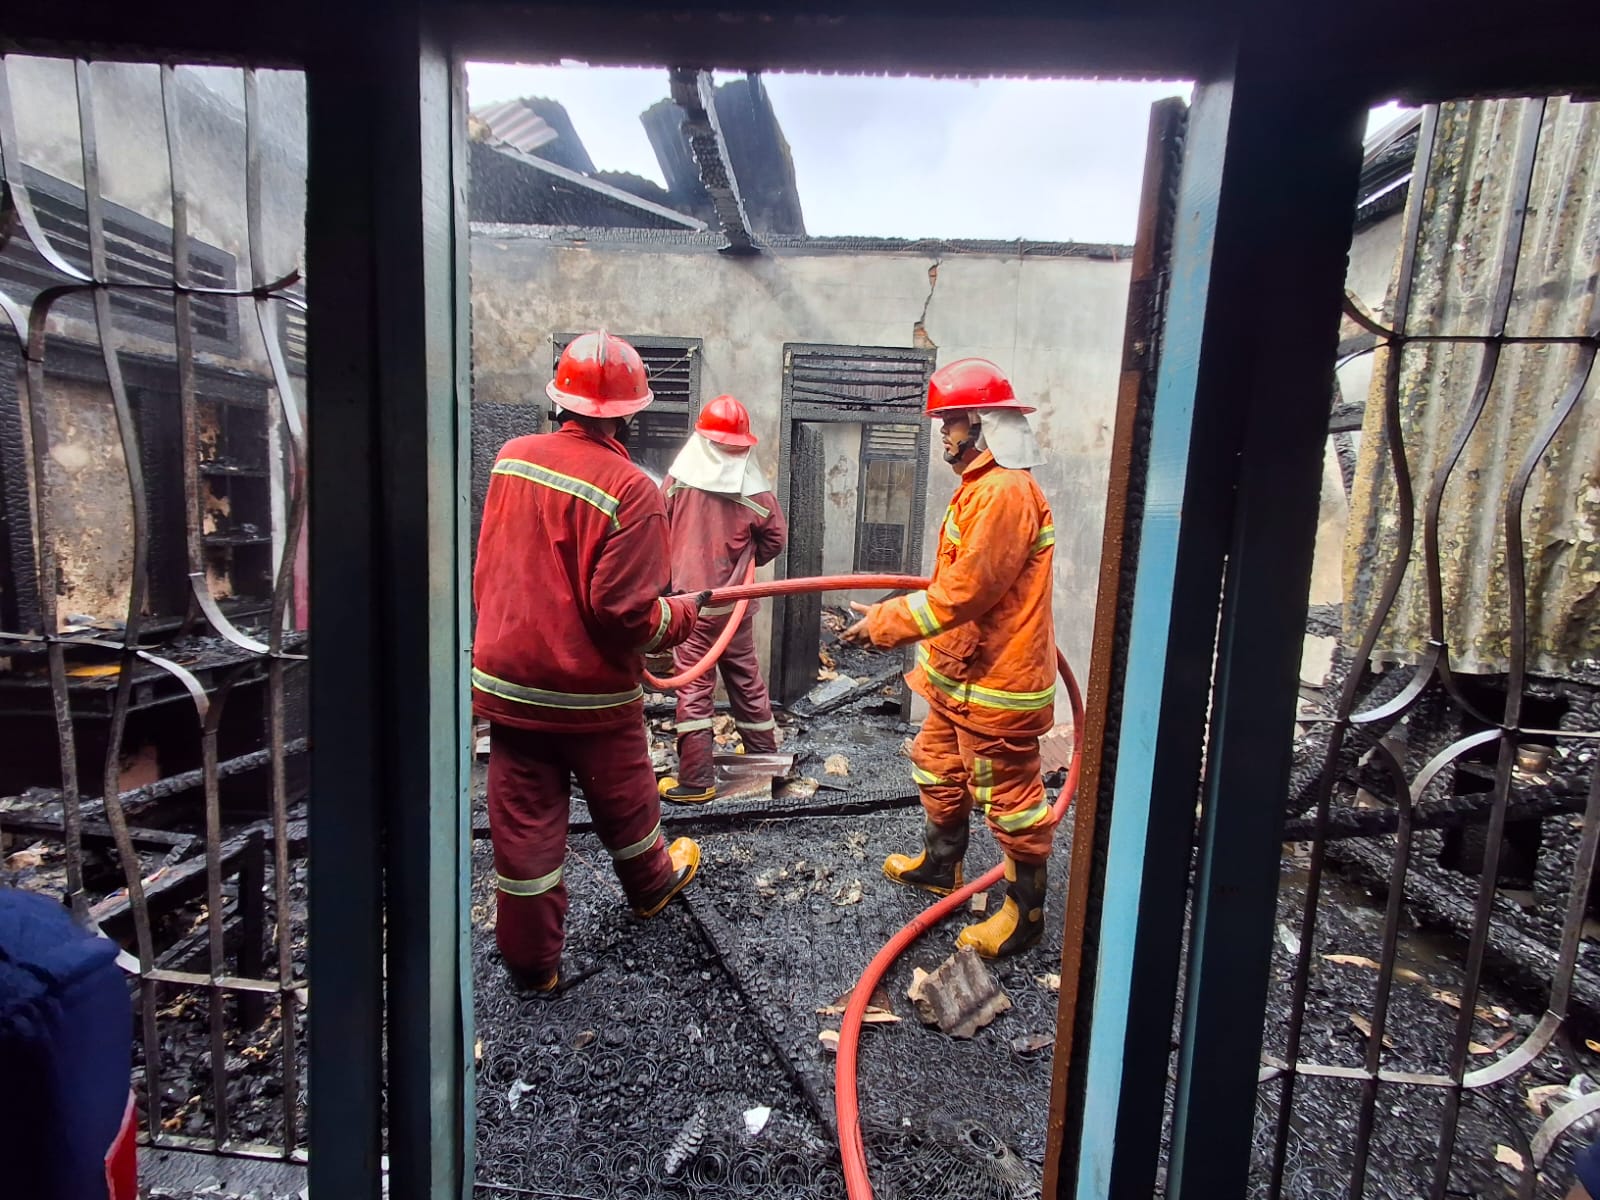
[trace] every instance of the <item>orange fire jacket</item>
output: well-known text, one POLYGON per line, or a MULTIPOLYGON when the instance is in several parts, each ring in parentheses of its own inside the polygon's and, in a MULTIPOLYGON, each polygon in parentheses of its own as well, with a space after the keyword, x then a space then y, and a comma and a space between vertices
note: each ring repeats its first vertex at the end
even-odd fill
POLYGON ((1049 505, 1029 471, 1001 468, 986 450, 963 473, 940 532, 932 579, 927 590, 878 604, 866 615, 867 631, 875 645, 887 649, 917 642, 916 668, 906 678, 911 687, 958 725, 992 736, 1038 736, 1053 727, 1056 669, 1052 606, 1054 527, 1049 505))

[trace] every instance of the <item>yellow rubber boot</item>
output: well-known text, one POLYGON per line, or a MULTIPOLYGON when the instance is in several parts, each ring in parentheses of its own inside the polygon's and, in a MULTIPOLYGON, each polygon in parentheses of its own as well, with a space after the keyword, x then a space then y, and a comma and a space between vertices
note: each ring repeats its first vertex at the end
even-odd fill
POLYGON ((958 947, 970 947, 986 959, 1005 958, 1031 948, 1041 939, 1043 930, 1043 912, 1047 890, 1047 864, 1021 865, 1007 855, 1005 859, 1006 896, 1001 908, 982 922, 964 928, 955 940, 958 947))
POLYGON ((891 853, 883 863, 883 873, 891 881, 918 888, 941 896, 949 894, 962 885, 962 861, 967 848, 969 829, 964 820, 960 825, 943 827, 924 820, 923 850, 915 856, 891 853))
POLYGON ((701 852, 697 843, 689 837, 679 837, 667 849, 673 872, 660 892, 633 907, 634 914, 641 918, 649 918, 656 915, 694 879, 701 860, 701 852))

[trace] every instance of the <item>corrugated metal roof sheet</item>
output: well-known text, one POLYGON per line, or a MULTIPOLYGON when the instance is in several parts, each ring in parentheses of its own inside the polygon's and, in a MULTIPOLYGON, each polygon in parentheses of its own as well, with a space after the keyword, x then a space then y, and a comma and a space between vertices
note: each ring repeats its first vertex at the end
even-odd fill
MULTIPOLYGON (((1416 662, 1440 625, 1454 669, 1495 674, 1508 669, 1511 630, 1505 511, 1519 468, 1537 449, 1565 393, 1579 388, 1579 400, 1533 468, 1521 513, 1527 572, 1528 670, 1566 676, 1600 655, 1600 373, 1583 374, 1594 358, 1594 345, 1545 341, 1503 346, 1483 406, 1440 493, 1437 558, 1443 610, 1436 627, 1430 608, 1424 533, 1430 497, 1473 410, 1489 348, 1483 343, 1411 341, 1401 355, 1398 392, 1403 444, 1414 489, 1415 530, 1407 572, 1374 653, 1379 660, 1416 662)), ((1538 137, 1504 333, 1523 338, 1568 338, 1597 332, 1596 292, 1600 269, 1600 105, 1556 99, 1451 103, 1440 107, 1425 189, 1412 188, 1406 215, 1417 223, 1416 251, 1405 331, 1410 337, 1495 333, 1503 251, 1518 230, 1519 176, 1530 136, 1538 137)), ((1388 568, 1403 547, 1401 513, 1384 420, 1385 349, 1379 349, 1366 411, 1346 549, 1346 640, 1356 645, 1379 603, 1388 568)))
POLYGON ((495 138, 529 154, 558 138, 558 131, 525 104, 521 99, 491 105, 475 111, 473 115, 487 124, 495 138))

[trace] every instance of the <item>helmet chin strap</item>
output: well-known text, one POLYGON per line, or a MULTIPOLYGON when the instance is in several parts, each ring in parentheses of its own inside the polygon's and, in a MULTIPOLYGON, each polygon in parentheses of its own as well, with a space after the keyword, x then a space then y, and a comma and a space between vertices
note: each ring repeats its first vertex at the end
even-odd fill
MULTIPOLYGON (((631 414, 624 418, 587 418, 596 421, 615 421, 614 439, 625 446, 629 440, 636 414, 631 414)), ((557 428, 568 420, 581 416, 557 405, 552 408, 550 419, 557 428)))
POLYGON ((949 465, 956 465, 964 458, 969 450, 980 452, 984 449, 981 421, 974 412, 968 414, 969 426, 967 436, 951 450, 944 451, 943 458, 949 465))

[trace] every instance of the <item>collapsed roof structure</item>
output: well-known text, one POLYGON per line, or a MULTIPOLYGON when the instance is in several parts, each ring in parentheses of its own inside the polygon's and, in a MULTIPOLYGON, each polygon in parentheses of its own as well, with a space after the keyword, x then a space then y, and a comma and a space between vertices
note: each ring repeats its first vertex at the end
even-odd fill
POLYGON ((708 71, 676 70, 671 73, 671 94, 639 115, 659 164, 666 187, 631 173, 597 170, 563 105, 533 96, 476 109, 470 120, 472 187, 470 215, 474 222, 599 228, 720 229, 729 249, 750 250, 762 236, 805 237, 805 229, 791 152, 765 88, 757 74, 715 86, 708 71))

